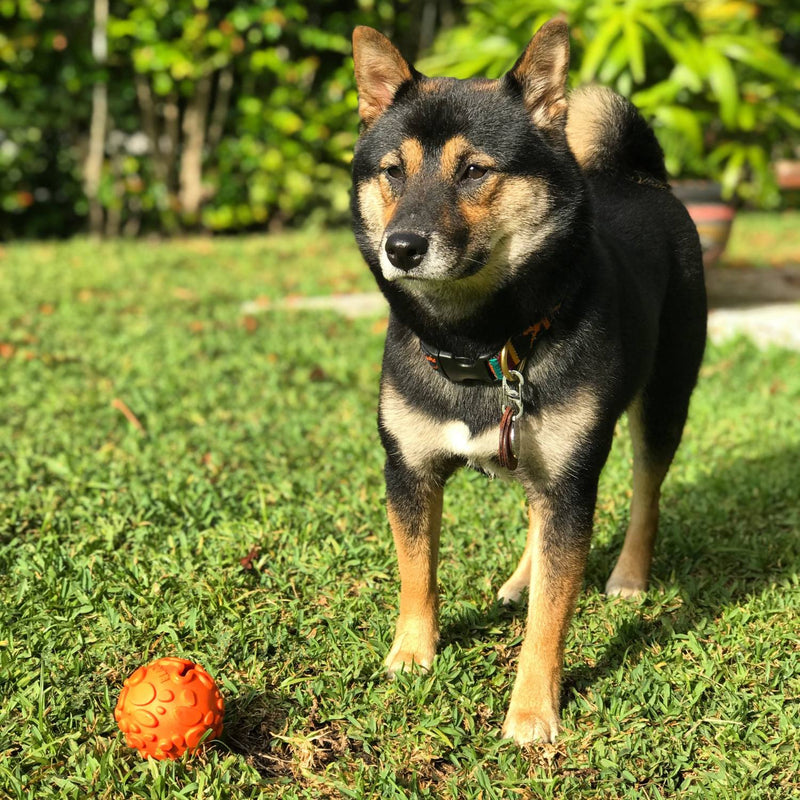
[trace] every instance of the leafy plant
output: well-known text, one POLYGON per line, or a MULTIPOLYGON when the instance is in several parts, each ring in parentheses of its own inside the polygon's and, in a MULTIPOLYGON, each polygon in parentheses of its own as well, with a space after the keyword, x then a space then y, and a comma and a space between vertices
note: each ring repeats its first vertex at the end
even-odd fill
POLYGON ((356 100, 349 57, 351 28, 360 22, 408 33, 419 0, 398 11, 389 0, 248 0, 111 0, 108 7, 107 58, 101 64, 92 55, 93 0, 0 0, 0 210, 0 237, 69 235, 82 230, 89 210, 84 184, 94 87, 106 85, 108 102, 98 192, 105 233, 171 232, 188 227, 230 232, 266 225, 276 227, 315 218, 327 222, 343 221, 348 215, 349 161, 357 130, 356 100))
POLYGON ((92 72, 87 0, 62 0, 57 7, 34 0, 0 0, 0 237, 8 237, 13 230, 26 229, 31 236, 62 235, 76 228, 87 211, 80 180, 81 170, 79 148, 72 148, 65 120, 84 118, 88 129, 92 72))
POLYGON ((321 210, 328 221, 343 218, 347 209, 348 174, 347 157, 353 145, 356 127, 351 82, 342 66, 349 51, 349 23, 339 12, 340 2, 324 0, 311 4, 265 0, 249 3, 182 0, 168 4, 155 0, 147 0, 111 21, 112 46, 134 68, 127 80, 135 82, 142 116, 133 120, 132 132, 143 129, 153 143, 172 130, 175 141, 148 153, 139 163, 142 187, 168 227, 176 209, 182 223, 201 223, 205 229, 224 231, 306 217, 321 210), (203 156, 194 160, 194 177, 186 167, 190 141, 203 156), (168 119, 181 114, 182 132, 168 119), (186 118, 195 120, 193 137, 186 118))
POLYGON ((652 123, 664 149, 669 172, 676 177, 711 177, 721 182, 724 194, 766 205, 775 205, 779 199, 771 167, 772 158, 800 143, 800 68, 781 53, 780 45, 784 32, 777 24, 800 26, 797 14, 781 16, 780 3, 760 4, 738 0, 712 0, 689 2, 670 0, 572 0, 565 2, 534 0, 523 5, 516 0, 467 0, 466 23, 441 34, 430 57, 419 65, 425 70, 467 77, 478 73, 497 75, 509 67, 536 28, 547 19, 563 11, 572 26, 574 83, 601 82, 629 97, 652 123))

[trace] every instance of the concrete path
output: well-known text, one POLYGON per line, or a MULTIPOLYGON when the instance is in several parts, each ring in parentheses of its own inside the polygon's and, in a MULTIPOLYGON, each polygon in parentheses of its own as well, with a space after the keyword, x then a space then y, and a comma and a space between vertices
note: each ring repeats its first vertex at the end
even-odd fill
POLYGON ((760 347, 771 345, 800 350, 800 303, 785 303, 734 309, 713 309, 709 311, 708 328, 709 339, 714 342, 721 342, 742 333, 750 338, 760 347))
POLYGON ((740 334, 745 334, 761 347, 773 345, 800 350, 800 267, 774 269, 711 268, 706 271, 706 281, 710 308, 708 324, 709 338, 716 343, 740 334))
MULTIPOLYGON (((709 338, 716 343, 740 334, 748 336, 759 346, 775 345, 800 350, 800 267, 796 268, 764 269, 714 268, 707 270, 706 274, 709 303, 709 338)), ((272 309, 311 310, 331 310, 350 318, 380 316, 387 313, 386 301, 379 292, 362 293, 309 297, 294 297, 268 304, 253 302, 243 304, 242 313, 253 314, 272 309)))
POLYGON ((303 311, 330 310, 349 318, 353 318, 385 315, 389 311, 385 300, 379 291, 373 292, 345 294, 335 294, 324 296, 293 296, 272 302, 252 301, 242 304, 241 310, 243 314, 256 314, 271 310, 292 310, 303 311))

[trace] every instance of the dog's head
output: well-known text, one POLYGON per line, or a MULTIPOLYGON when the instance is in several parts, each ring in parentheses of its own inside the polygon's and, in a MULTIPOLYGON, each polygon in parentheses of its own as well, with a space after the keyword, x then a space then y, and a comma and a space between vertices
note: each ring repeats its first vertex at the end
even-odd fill
POLYGON ((569 55, 568 27, 562 21, 551 21, 540 29, 512 69, 500 80, 429 79, 415 70, 382 34, 368 27, 357 27, 352 38, 362 131, 355 153, 353 207, 356 234, 361 250, 383 289, 392 286, 440 308, 443 303, 466 313, 541 255, 571 224, 568 211, 582 185, 564 133, 567 107, 565 94, 569 55))

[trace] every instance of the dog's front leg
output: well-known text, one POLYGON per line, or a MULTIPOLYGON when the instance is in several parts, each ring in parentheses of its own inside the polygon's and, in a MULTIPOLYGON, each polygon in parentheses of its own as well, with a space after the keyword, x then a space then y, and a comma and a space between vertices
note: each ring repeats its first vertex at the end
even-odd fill
POLYGON ((439 540, 441 523, 443 488, 439 481, 408 469, 399 458, 394 459, 390 457, 386 466, 388 515, 397 553, 401 583, 399 615, 394 642, 384 663, 390 675, 416 665, 426 670, 432 665, 439 634, 437 576, 439 540))
POLYGON ((529 513, 530 582, 527 627, 519 658, 517 675, 502 733, 522 745, 534 741, 553 742, 560 728, 559 701, 565 637, 582 581, 591 531, 591 510, 587 521, 578 522, 574 510, 567 507, 569 503, 548 501, 532 497, 529 513))

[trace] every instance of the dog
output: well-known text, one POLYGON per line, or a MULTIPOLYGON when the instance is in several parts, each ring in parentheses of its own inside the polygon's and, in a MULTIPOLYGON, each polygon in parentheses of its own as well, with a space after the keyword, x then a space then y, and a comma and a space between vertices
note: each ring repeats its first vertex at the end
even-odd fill
POLYGON ((432 666, 438 639, 437 561, 444 485, 454 471, 465 465, 521 483, 529 504, 527 541, 519 564, 499 592, 501 602, 515 602, 529 589, 526 630, 502 735, 522 744, 554 741, 560 729, 560 687, 565 637, 582 581, 590 543, 599 476, 607 458, 618 418, 626 411, 635 454, 630 522, 619 558, 606 585, 607 595, 632 597, 646 590, 658 522, 660 487, 680 441, 705 344, 707 314, 701 251, 695 225, 669 188, 662 152, 653 131, 629 102, 607 88, 589 85, 568 94, 569 28, 559 18, 542 25, 511 70, 499 80, 430 78, 420 74, 380 32, 359 26, 352 36, 361 130, 353 158, 352 216, 356 242, 390 307, 380 389, 378 428, 385 451, 386 505, 399 563, 401 587, 395 639, 385 662, 388 672, 432 666))

